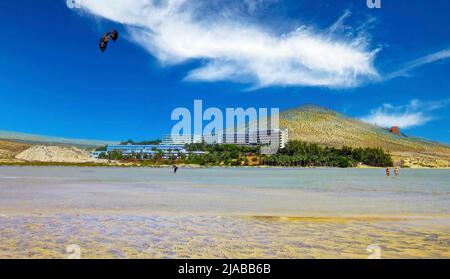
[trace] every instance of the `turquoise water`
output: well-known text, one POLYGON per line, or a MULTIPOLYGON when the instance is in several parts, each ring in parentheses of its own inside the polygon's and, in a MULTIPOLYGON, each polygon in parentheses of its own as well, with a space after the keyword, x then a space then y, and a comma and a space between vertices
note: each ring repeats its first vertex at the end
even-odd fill
POLYGON ((278 169, 234 168, 180 169, 176 175, 169 169, 129 168, 88 168, 2 167, 0 171, 0 207, 8 208, 12 210, 49 210, 68 209, 87 210, 91 209, 108 210, 164 212, 169 213, 186 212, 208 214, 277 215, 302 216, 384 215, 417 215, 450 214, 450 170, 401 170, 399 177, 386 177, 383 169, 278 169))
POLYGON ((215 168, 207 169, 180 169, 176 175, 170 169, 112 168, 0 167, 0 258, 65 258, 70 256, 65 248, 74 244, 80 247, 82 258, 366 258, 371 255, 367 247, 378 247, 383 258, 450 258, 450 170, 402 170, 399 177, 386 178, 383 169, 234 169, 215 168))

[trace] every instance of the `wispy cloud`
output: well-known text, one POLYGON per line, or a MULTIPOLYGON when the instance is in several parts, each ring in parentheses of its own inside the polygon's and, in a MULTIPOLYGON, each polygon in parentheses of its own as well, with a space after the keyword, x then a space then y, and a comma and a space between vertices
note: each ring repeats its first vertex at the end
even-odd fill
POLYGON ((338 30, 343 28, 344 26, 345 28, 345 23, 344 25, 345 20, 351 16, 351 14, 350 10, 345 10, 345 11, 341 17, 333 24, 329 27, 329 32, 330 34, 334 33, 338 30))
POLYGON ((443 61, 450 58, 450 49, 446 49, 427 55, 406 63, 404 67, 394 72, 389 74, 384 77, 384 80, 387 80, 403 76, 408 76, 408 75, 413 69, 429 64, 441 61, 443 61))
POLYGON ((426 102, 417 100, 412 100, 406 105, 395 106, 391 104, 383 104, 381 107, 371 110, 370 114, 360 119, 363 120, 362 121, 382 127, 398 126, 404 129, 406 129, 423 125, 434 119, 432 112, 444 108, 450 104, 450 98, 445 100, 437 101, 430 101, 426 102))
POLYGON ((242 2, 245 7, 247 12, 250 14, 252 14, 256 12, 260 9, 264 8, 271 4, 278 2, 278 0, 243 0, 242 2))
MULTIPOLYGON (((379 78, 379 74, 373 65, 376 53, 368 44, 368 40, 359 32, 353 36, 340 36, 332 33, 342 25, 344 20, 351 15, 348 10, 330 29, 320 31, 308 26, 303 26, 284 34, 277 33, 267 26, 262 25, 245 17, 240 17, 235 7, 227 9, 214 9, 209 6, 215 1, 171 0, 82 0, 82 8, 90 14, 120 23, 126 26, 132 39, 154 56, 164 65, 168 66, 192 60, 199 61, 202 65, 187 73, 186 80, 195 81, 221 81, 226 80, 250 84, 255 87, 282 86, 314 86, 336 88, 355 87, 366 81, 379 78)), ((262 4, 272 2, 267 0, 247 0, 245 7, 253 13, 262 4)))

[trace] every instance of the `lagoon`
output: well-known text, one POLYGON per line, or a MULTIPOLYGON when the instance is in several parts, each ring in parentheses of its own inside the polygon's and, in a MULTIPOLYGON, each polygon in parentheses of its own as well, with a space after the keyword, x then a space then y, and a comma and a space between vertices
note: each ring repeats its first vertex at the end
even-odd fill
POLYGON ((450 170, 401 170, 399 177, 385 177, 383 169, 342 169, 202 168, 181 168, 176 175, 170 169, 132 168, 11 167, 0 167, 0 257, 41 258, 60 258, 66 256, 65 245, 76 244, 82 247, 86 258, 182 258, 231 257, 250 258, 254 257, 297 258, 367 258, 367 246, 375 244, 382 247, 384 257, 394 258, 405 257, 450 258, 450 170))

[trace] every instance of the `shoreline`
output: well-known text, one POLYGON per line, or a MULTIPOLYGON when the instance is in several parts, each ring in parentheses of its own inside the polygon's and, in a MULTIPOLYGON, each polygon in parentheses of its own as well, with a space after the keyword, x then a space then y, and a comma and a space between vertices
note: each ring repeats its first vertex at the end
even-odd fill
POLYGON ((308 222, 312 221, 321 222, 373 222, 390 221, 394 222, 401 221, 416 221, 439 220, 450 220, 450 213, 407 213, 401 214, 395 213, 391 214, 387 213, 379 214, 320 214, 308 213, 303 215, 299 214, 295 215, 288 213, 279 213, 233 212, 202 212, 190 211, 186 212, 164 211, 159 210, 157 211, 148 212, 144 209, 133 210, 129 209, 67 209, 63 208, 41 209, 31 210, 27 209, 7 208, 0 208, 0 220, 5 219, 19 217, 23 217, 44 218, 64 215, 73 216, 120 216, 125 217, 129 216, 144 217, 158 216, 167 218, 174 217, 178 218, 183 217, 191 217, 228 218, 236 218, 245 220, 249 220, 298 222, 308 222))
MULTIPOLYGON (((141 165, 133 163, 100 163, 90 162, 80 163, 58 162, 4 162, 0 161, 0 167, 72 167, 95 168, 172 168, 172 165, 141 165)), ((265 165, 253 166, 235 166, 213 165, 199 165, 189 164, 185 165, 181 164, 176 166, 180 168, 189 169, 208 169, 213 168, 236 169, 312 169, 385 169, 388 167, 382 167, 362 166, 342 168, 334 167, 315 166, 305 167, 299 167, 269 166, 265 165)), ((401 169, 428 170, 450 170, 450 167, 400 167, 401 169)))

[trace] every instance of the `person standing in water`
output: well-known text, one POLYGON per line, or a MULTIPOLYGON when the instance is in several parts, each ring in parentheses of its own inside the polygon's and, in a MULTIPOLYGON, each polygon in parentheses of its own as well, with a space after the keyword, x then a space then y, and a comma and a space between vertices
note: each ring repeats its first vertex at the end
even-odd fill
POLYGON ((400 168, 396 167, 395 166, 394 171, 395 176, 398 176, 399 174, 399 169, 400 168))
POLYGON ((390 175, 390 168, 387 168, 386 171, 386 176, 389 177, 390 175))
POLYGON ((173 165, 174 174, 175 173, 177 173, 178 167, 179 166, 173 165))

